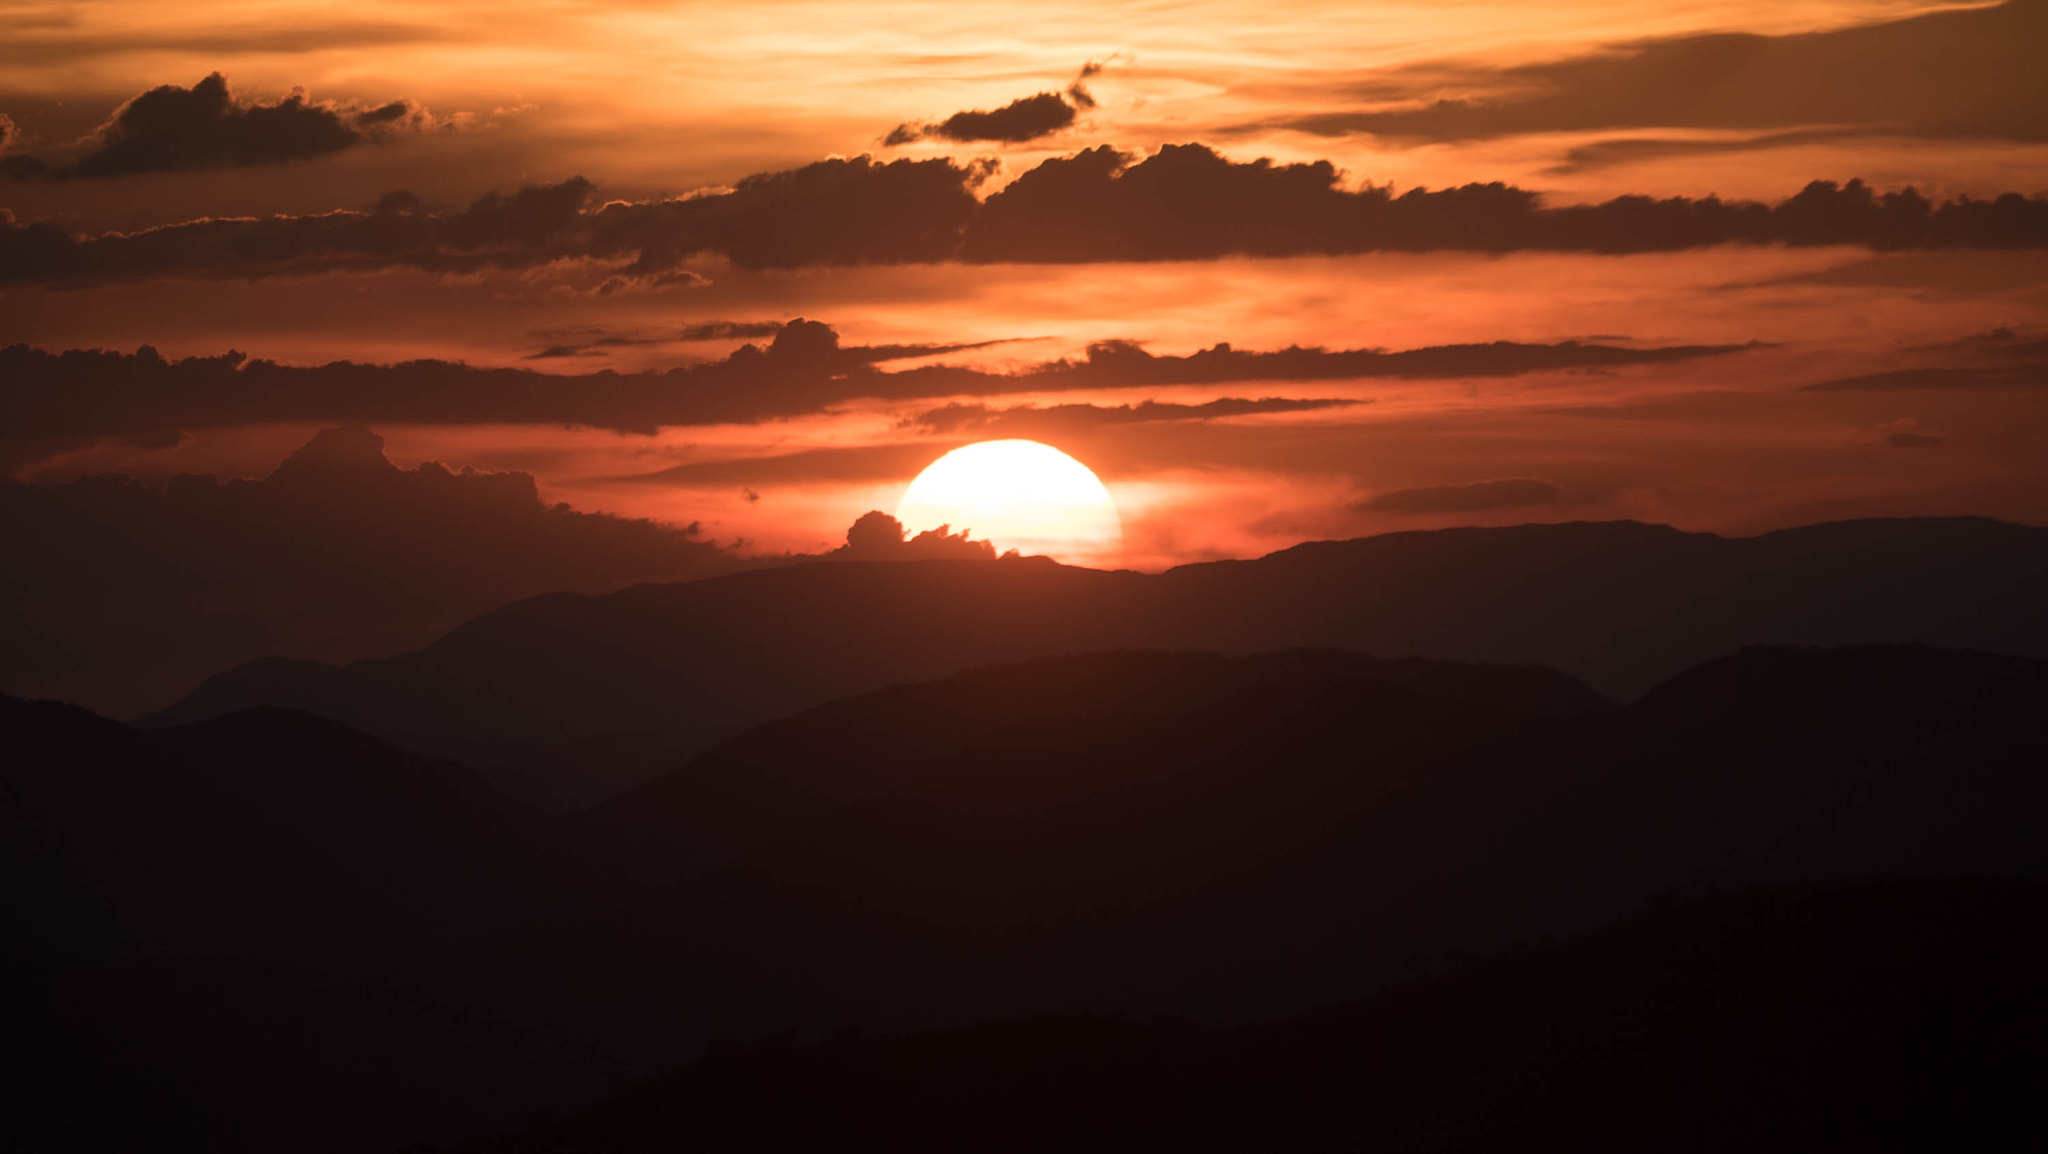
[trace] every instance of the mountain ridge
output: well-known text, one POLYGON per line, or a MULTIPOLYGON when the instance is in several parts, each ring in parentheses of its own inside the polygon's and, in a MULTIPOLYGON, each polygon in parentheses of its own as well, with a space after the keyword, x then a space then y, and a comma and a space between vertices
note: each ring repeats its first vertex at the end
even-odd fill
POLYGON ((340 666, 270 662, 229 670, 142 724, 178 723, 268 702, 326 714, 422 751, 453 756, 556 808, 583 806, 669 768, 725 736, 807 706, 896 683, 1038 656, 1119 649, 1202 650, 1234 654, 1324 645, 1387 656, 1548 665, 1625 701, 1683 669, 1749 644, 1910 643, 2048 656, 2048 608, 2033 591, 2048 583, 2048 531, 1978 518, 1901 518, 1832 523, 1733 539, 1625 521, 1411 532, 1297 546, 1256 560, 1202 563, 1157 574, 1072 568, 1039 558, 994 561, 820 562, 628 588, 605 596, 557 594, 515 602, 474 619, 417 652, 340 666))

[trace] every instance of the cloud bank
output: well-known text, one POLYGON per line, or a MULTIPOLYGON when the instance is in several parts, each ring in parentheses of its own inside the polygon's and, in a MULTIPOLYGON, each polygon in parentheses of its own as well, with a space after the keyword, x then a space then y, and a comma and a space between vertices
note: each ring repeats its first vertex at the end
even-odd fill
POLYGON ((376 135, 422 124, 427 114, 411 101, 395 101, 369 108, 310 101, 301 89, 268 104, 236 99, 225 76, 216 71, 187 89, 167 84, 141 93, 120 106, 86 142, 84 150, 67 162, 20 156, 0 168, 0 176, 64 179, 106 179, 140 174, 271 165, 317 158, 347 149, 376 135))
MULTIPOLYGON (((1571 342, 1550 345, 1501 342, 1395 351, 1291 348, 1273 352, 1244 352, 1223 344, 1186 356, 1157 356, 1127 342, 1097 343, 1083 359, 1047 361, 1012 373, 937 364, 886 371, 877 362, 975 346, 947 345, 841 346, 837 333, 824 323, 799 318, 782 326, 768 345, 745 344, 722 360, 651 373, 559 375, 427 360, 377 366, 346 361, 302 368, 231 353, 169 361, 148 345, 131 354, 94 350, 52 353, 19 345, 0 350, 0 446, 17 461, 81 439, 161 435, 187 429, 259 424, 349 421, 421 424, 508 423, 570 424, 644 433, 665 426, 758 420, 804 413, 860 397, 890 400, 1267 380, 1500 377, 1563 369, 1664 363, 1740 353, 1746 345, 1633 348, 1571 342)), ((1228 400, 1213 407, 1140 405, 1097 418, 1148 420, 1203 414, 1210 416, 1337 403, 1228 400)), ((1031 419, 1075 420, 1078 414, 1054 412, 1031 419)), ((1026 413, 996 413, 986 419, 1026 420, 1026 413)))
MULTIPOLYGON (((1643 41, 1550 62, 1495 69, 1437 62, 1361 86, 1352 94, 1371 107, 1315 113, 1270 124, 1326 136, 1361 133, 1420 141, 1462 141, 1532 133, 1659 129, 1751 131, 1762 135, 1732 147, 1773 147, 1790 131, 1826 126, 1835 134, 2048 141, 2048 72, 2039 67, 2039 46, 2048 40, 2048 5, 2038 0, 2012 0, 2002 5, 1928 13, 1903 20, 1794 35, 1715 33, 1643 41), (1459 95, 1422 102, 1414 97, 1447 89, 1459 95)), ((1728 150, 1729 142, 1662 140, 1614 142, 1623 149, 1654 147, 1660 155, 1728 150)))
POLYGON ((1705 198, 1623 196, 1601 204, 1546 207, 1535 192, 1495 182, 1442 189, 1345 188, 1331 163, 1235 162, 1195 143, 1167 146, 1143 159, 1104 146, 1045 161, 982 201, 976 194, 991 170, 946 159, 836 159, 746 178, 731 190, 667 201, 594 203, 592 184, 580 178, 487 195, 460 210, 435 211, 408 193, 391 193, 372 209, 311 215, 197 220, 136 232, 77 235, 48 222, 22 222, 0 209, 0 284, 71 286, 146 278, 247 278, 406 268, 443 272, 531 268, 557 261, 598 261, 616 271, 615 283, 678 284, 694 279, 682 263, 698 255, 718 255, 745 269, 954 261, 1030 263, 1187 260, 1239 255, 1266 257, 1382 251, 1484 251, 1659 252, 1722 244, 1860 245, 1879 250, 2048 247, 2048 195, 1931 201, 1910 188, 1880 193, 1861 182, 1817 181, 1776 205, 1705 198))

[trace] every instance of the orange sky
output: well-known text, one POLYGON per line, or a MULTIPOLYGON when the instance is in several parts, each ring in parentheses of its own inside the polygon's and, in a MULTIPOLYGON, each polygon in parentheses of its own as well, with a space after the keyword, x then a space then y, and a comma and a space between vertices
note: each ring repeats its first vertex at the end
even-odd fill
MULTIPOLYGON (((1141 156, 1167 143, 1205 141, 1231 160, 1334 161, 1345 188, 1506 181, 1566 205, 1630 194, 1779 200, 1818 178, 1981 198, 2048 189, 2048 87, 2013 31, 2048 28, 2040 0, 1998 6, 1901 3, 1146 3, 1142 4, 474 3, 46 3, 0 0, 0 109, 14 125, 4 156, 72 157, 119 103, 149 88, 226 72, 238 101, 268 105, 298 86, 349 114, 400 99, 417 104, 403 127, 314 158, 77 180, 0 180, 0 208, 86 236, 202 218, 357 211, 398 187, 449 213, 490 191, 585 176, 601 200, 657 201, 836 156, 993 158, 984 196, 1044 161, 1107 143, 1141 156), (1063 88, 1096 62, 1072 125, 1022 142, 882 139, 888 131, 1063 88)), ((85 285, 0 284, 0 346, 158 348, 172 358, 239 350, 293 364, 431 357, 552 372, 641 371, 726 357, 740 339, 679 339, 690 324, 823 320, 849 345, 1001 343, 936 360, 1018 370, 1116 339, 1175 355, 1213 346, 1400 350, 1491 341, 1760 346, 1716 359, 1471 379, 1258 381, 971 398, 991 407, 1275 397, 1364 401, 1334 409, 1099 426, 1062 445, 1095 468, 1124 506, 1132 566, 1258 552, 1306 539, 1445 524, 1626 517, 1742 532, 1838 516, 1941 512, 2048 521, 2048 425, 2038 353, 1997 388, 1967 375, 2048 334, 2048 266, 2037 249, 1878 252, 1850 246, 1731 245, 1631 255, 1441 251, 1095 264, 904 263, 765 269, 700 254, 673 283, 618 294, 596 291, 619 266, 575 260, 455 273, 397 268, 220 279, 207 269, 85 285), (1957 369, 1940 387, 1809 390, 1809 385, 1908 368, 1957 369), (1540 482, 1552 496, 1483 507, 1494 482, 1540 482)), ((532 470, 550 500, 704 525, 715 538, 773 551, 829 547, 864 508, 891 508, 915 467, 961 439, 915 427, 941 397, 840 403, 790 418, 626 434, 549 426, 379 424, 395 459, 532 470), (701 481, 632 479, 710 461, 701 481)), ((17 466, 17 475, 46 481, 111 468, 157 478, 190 469, 259 476, 315 427, 191 428, 176 448, 74 443, 17 466)))

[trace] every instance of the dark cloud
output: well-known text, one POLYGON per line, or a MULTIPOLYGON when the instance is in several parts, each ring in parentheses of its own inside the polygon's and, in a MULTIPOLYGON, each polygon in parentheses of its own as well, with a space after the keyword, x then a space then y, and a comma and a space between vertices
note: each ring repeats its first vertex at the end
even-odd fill
POLYGON ((699 537, 699 531, 546 505, 528 474, 451 470, 433 462, 402 471, 384 457, 381 438, 358 426, 324 430, 261 481, 182 475, 160 489, 120 476, 90 477, 59 486, 0 481, 0 535, 36 548, 0 550, 0 690, 80 701, 124 715, 160 706, 207 675, 241 661, 270 654, 334 660, 374 656, 422 645, 474 614, 519 597, 561 590, 606 591, 639 581, 683 579, 736 568, 738 560, 699 537))
POLYGON ((1251 414, 1315 411, 1367 403, 1357 399, 1296 399, 1270 397, 1257 399, 1221 398, 1195 405, 1151 401, 1115 406, 1080 404, 994 408, 986 405, 954 403, 922 412, 903 421, 901 426, 936 434, 967 432, 1024 436, 1044 435, 1107 426, 1210 419, 1251 414))
POLYGON ((910 143, 920 139, 939 139, 957 142, 988 142, 1019 143, 1034 140, 1069 127, 1075 122, 1078 110, 1058 93, 1043 92, 1017 100, 994 111, 960 111, 937 124, 902 124, 893 129, 884 140, 890 146, 910 143))
POLYGON ((2009 194, 1989 203, 1963 198, 1935 205, 1910 188, 1881 194, 1860 182, 1815 182, 1777 206, 1704 198, 1623 196, 1601 204, 1544 208, 1535 192, 1497 183, 1394 195, 1387 187, 1345 191, 1332 164, 1234 163, 1199 145, 1168 146, 1140 162, 1106 147, 1044 162, 990 198, 966 235, 963 255, 974 260, 1026 262, 1187 259, 1243 254, 1269 256, 1385 250, 1543 250, 1615 253, 1674 250, 1722 243, 1860 244, 1882 249, 2048 246, 2048 198, 2009 194))
POLYGON ((1805 386, 1806 391, 1988 390, 2048 386, 2048 362, 2015 366, 1921 367, 1895 370, 1827 381, 1805 386))
POLYGON ((484 267, 523 268, 565 257, 589 255, 592 215, 583 211, 592 186, 578 177, 559 184, 526 188, 509 197, 492 193, 459 212, 432 213, 406 193, 387 194, 373 210, 301 216, 199 220, 135 232, 76 237, 45 223, 20 224, 0 208, 0 282, 75 285, 153 277, 253 278, 406 267, 454 273, 484 267))
POLYGON ((355 113, 352 118, 354 123, 360 126, 392 125, 416 118, 422 113, 420 107, 411 101, 401 100, 355 113))
POLYGON ((786 322, 773 320, 744 322, 732 321, 712 321, 696 323, 684 326, 675 338, 680 341, 702 341, 772 337, 778 333, 786 322))
POLYGON ((1653 160, 1720 155, 1785 148, 1840 141, 1865 134, 1853 129, 1816 129, 1748 136, 1734 139, 1712 140, 1665 138, 1623 138, 1597 141, 1570 149, 1562 161, 1546 170, 1550 174, 1567 175, 1653 160))
POLYGON ((9 155, 7 149, 19 143, 21 135, 17 124, 6 114, 0 112, 0 180, 11 179, 28 179, 45 175, 49 165, 38 157, 17 153, 9 155))
POLYGON ((84 33, 71 31, 68 25, 53 26, 54 35, 20 35, 20 17, 9 14, 9 36, 0 40, 0 66, 31 66, 46 68, 53 64, 135 53, 177 53, 206 57, 274 56, 333 52, 348 48, 378 48, 464 40, 468 30, 456 23, 403 23, 362 20, 311 21, 297 19, 287 28, 274 19, 209 25, 205 30, 182 33, 119 31, 84 33))
POLYGON ((371 134, 425 121, 424 111, 410 101, 398 101, 365 110, 309 101, 298 89, 272 104, 236 100, 224 75, 215 72, 187 89, 165 84, 126 101, 92 136, 83 152, 65 163, 40 163, 39 173, 9 171, 8 176, 42 175, 62 179, 96 179, 150 173, 268 165, 325 156, 361 143, 371 134))
POLYGON ((825 555, 828 559, 861 561, 960 560, 996 560, 996 552, 990 541, 970 539, 967 529, 954 534, 948 524, 906 538, 906 530, 897 518, 881 511, 870 511, 857 519, 847 532, 847 544, 825 555))
POLYGON ((1886 438, 1886 445, 1895 448, 1910 448, 1933 447, 1940 445, 1944 440, 1943 436, 1917 433, 1908 431, 1890 433, 1886 438))
POLYGON ((1105 68, 1100 62, 1090 61, 1081 69, 1076 78, 1067 88, 1066 95, 1077 109, 1090 109, 1097 106, 1097 102, 1085 84, 1086 81, 1100 75, 1105 68))
POLYGON ((1530 133, 1642 128, 1770 130, 1855 126, 1866 132, 1934 137, 1984 137, 2036 142, 2048 140, 2048 73, 2039 67, 2039 45, 2048 41, 2048 5, 2036 0, 2013 0, 1995 7, 1935 12, 1887 23, 1796 35, 1708 34, 1642 42, 1565 60, 1496 70, 1438 65, 1379 79, 1357 91, 1359 99, 1379 104, 1400 96, 1449 89, 1470 94, 1420 106, 1331 112, 1290 119, 1285 126, 1320 134, 1363 133, 1428 140, 1467 140, 1530 133))
POLYGON ((1356 506, 1362 511, 1413 514, 1465 513, 1561 503, 1569 497, 1564 491, 1550 482, 1531 478, 1513 478, 1452 485, 1393 490, 1378 494, 1356 506))
MULTIPOLYGON (((17 344, 0 352, 0 446, 17 460, 77 439, 253 424, 340 421, 426 423, 545 423, 649 431, 659 426, 757 420, 800 413, 861 397, 887 400, 1267 380, 1496 377, 1574 368, 1662 363, 1741 352, 1744 345, 1633 349, 1568 342, 1551 346, 1503 342, 1398 351, 1302 349, 1247 353, 1223 344, 1186 356, 1156 356, 1126 342, 1097 343, 1081 361, 1055 360, 1008 373, 931 363, 887 372, 875 364, 985 344, 843 346, 830 326, 800 317, 780 327, 766 347, 749 343, 717 361, 656 372, 555 375, 520 369, 485 369, 434 360, 375 366, 342 361, 316 367, 288 366, 235 353, 170 361, 146 345, 131 355, 90 349, 52 353, 17 344)), ((1208 406, 1134 406, 1123 414, 1137 421, 1342 403, 1235 399, 1208 406)), ((548 358, 576 356, 589 345, 562 344, 543 351, 548 358)))
MULTIPOLYGON (((785 321, 738 322, 730 321, 710 321, 686 325, 670 334, 627 334, 607 333, 599 328, 544 331, 536 335, 564 338, 524 358, 530 360, 601 356, 612 349, 660 346, 681 343, 774 337, 787 325, 785 321)), ((947 351, 964 346, 932 346, 947 351)))
POLYGON ((1816 182, 1776 205, 1687 198, 1620 197, 1602 204, 1545 208, 1532 191, 1497 183, 1435 190, 1345 189, 1332 164, 1235 163, 1200 145, 1178 145, 1141 160, 1105 147, 1043 162, 982 202, 974 195, 990 170, 945 159, 877 161, 863 156, 746 178, 730 191, 661 202, 591 204, 592 185, 580 178, 483 197, 461 211, 434 212, 406 193, 389 194, 374 209, 292 217, 199 220, 136 232, 78 236, 46 222, 22 223, 0 209, 0 283, 74 285, 152 277, 248 278, 404 267, 440 271, 530 267, 578 258, 611 264, 620 287, 696 281, 679 263, 697 254, 719 254, 749 269, 950 261, 1045 263, 1438 250, 1642 253, 1721 244, 1864 245, 1878 250, 2048 247, 2048 196, 1931 202, 1910 188, 1881 194, 1861 182, 1816 182))
POLYGON ((1036 140, 1073 126, 1080 111, 1094 108, 1098 104, 1084 82, 1102 73, 1103 65, 1090 60, 1065 90, 1065 95, 1048 91, 1021 98, 993 111, 978 110, 957 112, 939 123, 907 123, 896 126, 884 139, 885 146, 898 146, 924 139, 946 140, 958 143, 986 142, 1021 143, 1036 140))
POLYGON ((589 236, 580 255, 635 258, 631 272, 661 272, 693 253, 716 252, 747 268, 789 268, 810 265, 924 262, 950 259, 977 206, 974 190, 987 177, 988 169, 947 159, 899 160, 884 164, 865 156, 823 161, 792 170, 747 177, 728 193, 650 204, 610 204, 589 219, 589 236))
POLYGON ((1295 347, 1271 352, 1242 351, 1224 343, 1185 356, 1155 355, 1130 342, 1106 341, 1089 345, 1084 360, 1051 362, 1032 371, 1030 385, 1034 389, 1216 383, 1249 380, 1305 381, 1380 378, 1442 379, 1514 376, 1547 371, 1675 362, 1745 352, 1751 345, 1679 346, 1632 348, 1567 341, 1554 344, 1500 342, 1434 346, 1391 352, 1377 349, 1337 350, 1295 347))
POLYGON ((820 482, 862 482, 913 476, 952 446, 913 443, 816 448, 761 457, 693 462, 645 474, 616 478, 621 481, 703 488, 728 488, 735 486, 756 489, 787 481, 820 482))
POLYGON ((2008 326, 2000 326, 1987 331, 1966 336, 1953 341, 1943 342, 1918 347, 1930 350, 1958 350, 2008 357, 2048 357, 2048 339, 2023 337, 2008 326))

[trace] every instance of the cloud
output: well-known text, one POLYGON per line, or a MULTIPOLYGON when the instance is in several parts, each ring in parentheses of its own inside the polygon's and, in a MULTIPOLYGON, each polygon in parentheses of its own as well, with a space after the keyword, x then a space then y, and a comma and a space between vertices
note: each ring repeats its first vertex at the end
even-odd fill
POLYGON ((702 341, 772 337, 782 329, 786 321, 717 321, 699 322, 684 326, 678 333, 675 339, 679 341, 702 341))
POLYGON ((1971 334, 1949 341, 1940 342, 1916 347, 1937 350, 1976 350, 2009 351, 2017 348, 2036 353, 2048 352, 2048 341, 2037 341, 2030 344, 2022 344, 2022 337, 2010 327, 2001 325, 1989 330, 1971 334))
POLYGON ((1063 94, 1048 91, 1021 98, 993 111, 978 110, 957 112, 938 123, 901 123, 884 138, 884 145, 893 147, 928 139, 967 143, 979 142, 1020 143, 1036 140, 1073 126, 1080 111, 1097 107, 1097 102, 1084 82, 1102 73, 1103 65, 1090 60, 1069 85, 1063 94))
POLYGON ((1705 198, 1623 196, 1602 204, 1544 208, 1535 192, 1497 183, 1395 194, 1388 188, 1343 189, 1329 161, 1278 165, 1264 159, 1237 164, 1200 145, 1167 146, 1141 161, 1105 147, 1046 161, 991 197, 968 230, 962 253, 970 260, 1027 262, 1190 259, 1241 254, 1263 256, 1380 251, 1476 250, 1500 252, 1532 249, 1612 253, 1664 251, 1727 243, 1862 244, 1878 249, 2048 246, 2048 197, 2004 196, 1990 203, 1963 198, 1935 205, 1910 188, 1881 194, 1856 179, 1844 185, 1818 180, 1776 206, 1705 198))
POLYGON ((1343 398, 1299 399, 1269 397, 1260 399, 1222 398, 1198 404, 1171 403, 1151 401, 1115 406, 1080 404, 994 408, 981 404, 953 403, 908 417, 899 426, 936 434, 967 432, 1023 436, 1042 435, 1109 426, 1175 421, 1204 420, 1252 414, 1315 411, 1366 404, 1364 400, 1343 398))
POLYGON ((1890 433, 1886 438, 1886 445, 1895 448, 1914 448, 1939 446, 1944 440, 1943 436, 1917 433, 1908 431, 1890 433))
MULTIPOLYGON (((774 337, 787 325, 786 321, 737 322, 733 321, 710 321, 689 324, 671 333, 647 334, 631 334, 609 333, 595 326, 568 330, 542 330, 538 335, 558 340, 522 359, 537 360, 603 356, 607 350, 622 348, 641 348, 684 343, 774 337)), ((962 346, 931 346, 949 351, 962 346)))
POLYGON ((463 41, 470 31, 457 23, 404 23, 368 20, 293 20, 288 28, 275 19, 260 18, 239 22, 207 22, 203 30, 179 33, 163 29, 138 30, 130 27, 102 32, 75 31, 68 25, 57 25, 53 35, 20 35, 20 18, 9 14, 9 36, 0 40, 0 65, 19 71, 98 60, 122 54, 178 54, 212 58, 231 57, 330 54, 340 49, 371 49, 463 41))
POLYGON ((1625 138, 1596 141, 1570 149, 1561 162, 1545 170, 1549 174, 1568 175, 1652 160, 1718 155, 1828 143, 1865 135, 1857 130, 1836 128, 1793 131, 1747 136, 1731 139, 1625 138))
POLYGON ((1185 356, 1155 355, 1130 342, 1107 341, 1090 344, 1082 361, 1052 361, 1032 371, 1032 389, 1216 383, 1244 380, 1306 381, 1378 378, 1442 379, 1514 376, 1537 372, 1675 362, 1744 352, 1750 345, 1677 346, 1633 348, 1568 341, 1552 344, 1498 342, 1434 346, 1392 352, 1376 349, 1340 350, 1295 347, 1271 352, 1239 351, 1226 342, 1185 356))
POLYGON ((1097 101, 1084 82, 1103 74, 1104 65, 1096 61, 1090 61, 1082 67, 1075 80, 1066 89, 1067 96, 1078 109, 1091 109, 1097 106, 1097 101))
POLYGON ((529 474, 451 470, 435 462, 401 470, 384 456, 382 439, 365 426, 345 426, 321 432, 260 481, 184 475, 159 488, 119 476, 90 477, 57 486, 0 481, 0 535, 37 546, 0 552, 0 586, 7 589, 10 612, 0 615, 0 686, 8 692, 58 696, 126 714, 160 706, 204 677, 243 660, 273 654, 334 661, 416 648, 477 613, 520 597, 564 590, 602 592, 640 581, 685 579, 738 568, 738 558, 704 540, 695 526, 676 527, 544 504, 529 474))
POLYGON ((2048 386, 2048 362, 2014 366, 1924 367, 1903 369, 1832 380, 1804 386, 1805 391, 1987 390, 2048 386))
POLYGON ((757 457, 692 462, 649 473, 613 478, 618 481, 703 488, 724 488, 740 486, 756 490, 784 482, 863 482, 912 476, 932 462, 944 450, 922 442, 808 449, 757 457))
POLYGON ((864 155, 745 178, 734 189, 668 201, 592 203, 593 186, 581 178, 482 197, 461 211, 434 212, 406 193, 391 193, 372 209, 301 216, 198 220, 135 232, 80 236, 46 222, 21 222, 0 209, 0 284, 81 285, 151 277, 244 278, 401 268, 457 273, 484 268, 526 269, 561 261, 594 261, 610 267, 621 285, 697 280, 681 263, 700 254, 717 254, 746 269, 952 261, 1047 263, 1440 250, 1487 251, 1654 252, 1723 244, 1862 245, 1878 250, 2048 247, 2048 196, 1930 201, 1910 188, 1882 193, 1860 182, 1816 181, 1777 205, 1703 198, 1620 197, 1602 204, 1546 208, 1533 191, 1498 183, 1440 189, 1343 188, 1334 165, 1231 161, 1201 145, 1169 145, 1143 160, 1104 146, 1044 161, 983 201, 976 196, 990 169, 940 158, 880 163, 864 155))
POLYGON ((936 124, 901 124, 887 135, 885 144, 896 146, 922 139, 938 139, 956 142, 992 142, 1015 143, 1030 141, 1069 127, 1076 121, 1077 108, 1057 93, 1042 92, 1032 96, 1021 98, 993 111, 961 111, 936 124))
MULTIPOLYGON (((178 429, 324 421, 432 424, 485 422, 567 424, 644 432, 663 426, 758 420, 809 412, 857 398, 890 400, 1267 380, 1500 377, 1573 368, 1662 363, 1738 353, 1746 346, 1686 346, 1640 349, 1566 342, 1554 345, 1502 342, 1398 351, 1301 349, 1247 353, 1223 344, 1186 356, 1156 356, 1126 342, 1101 342, 1080 361, 1054 360, 1007 373, 934 363, 886 372, 877 363, 988 344, 842 346, 834 329, 801 317, 782 325, 768 345, 745 344, 721 360, 657 372, 554 375, 519 369, 486 369, 430 359, 383 366, 340 362, 314 367, 288 366, 234 352, 169 361, 148 345, 131 354, 92 350, 52 353, 19 344, 0 350, 0 447, 17 459, 77 438, 142 435, 178 429)), ((1207 406, 1142 405, 1097 413, 1101 419, 1174 419, 1333 404, 1341 402, 1230 399, 1207 406)), ((578 346, 564 343, 544 351, 551 358, 578 355, 578 346)))
POLYGON ((375 135, 426 123, 426 111, 410 101, 396 101, 367 109, 312 101, 299 89, 271 104, 236 100, 224 75, 216 71, 188 89, 164 84, 127 100, 88 140, 84 151, 66 164, 39 162, 38 172, 10 172, 6 175, 42 175, 59 179, 100 179, 150 173, 258 166, 313 159, 347 149, 375 135))
POLYGON ((1718 33, 1636 42, 1558 61, 1495 69, 1436 63, 1378 78, 1355 93, 1363 101, 1381 106, 1292 117, 1279 125, 1322 135, 1361 133, 1429 141, 1472 140, 1528 133, 1670 128, 1776 131, 1843 126, 1874 134, 2048 142, 2048 76, 2038 66, 2038 45, 2048 40, 2048 7, 2037 0, 2013 0, 1994 7, 1941 11, 1874 25, 1782 36, 1718 33), (1424 104, 1412 99, 1448 89, 1460 94, 1424 104), (1406 96, 1408 106, 1384 107, 1406 96))
POLYGON ((1569 498, 1564 491, 1550 482, 1532 478, 1513 478, 1452 485, 1393 490, 1381 493, 1355 506, 1362 511, 1413 514, 1465 513, 1560 503, 1569 498))
POLYGON ((0 113, 0 180, 11 179, 29 179, 43 175, 48 169, 47 163, 36 157, 18 153, 8 154, 8 149, 20 141, 21 133, 15 121, 4 113, 0 113))
POLYGON ((990 541, 970 539, 967 529, 953 534, 949 525, 943 525, 906 539, 904 527, 897 518, 881 511, 870 511, 856 520, 846 533, 847 544, 825 555, 827 559, 861 561, 956 560, 996 560, 996 552, 990 541))

